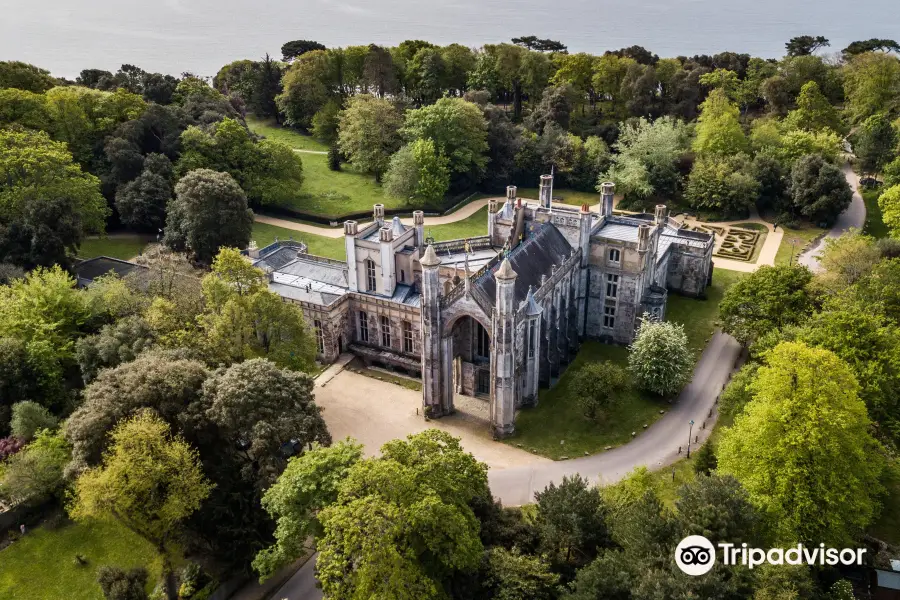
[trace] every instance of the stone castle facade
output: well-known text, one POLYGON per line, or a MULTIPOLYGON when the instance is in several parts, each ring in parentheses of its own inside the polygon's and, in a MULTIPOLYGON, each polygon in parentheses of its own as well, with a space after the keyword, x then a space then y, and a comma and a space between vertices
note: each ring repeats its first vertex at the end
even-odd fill
POLYGON ((303 244, 283 241, 250 254, 255 264, 269 273, 270 289, 302 308, 308 322, 315 328, 320 359, 331 362, 342 352, 352 352, 368 362, 399 369, 422 378, 424 413, 433 419, 453 412, 456 393, 488 400, 492 432, 499 437, 513 433, 516 410, 537 404, 539 388, 552 384, 586 338, 621 344, 629 344, 644 313, 664 320, 668 292, 703 298, 712 276, 713 236, 681 229, 660 204, 653 215, 613 215, 613 184, 602 185, 600 212, 552 203, 552 177, 542 176, 539 202, 524 202, 513 187, 508 188, 506 202, 488 201, 488 235, 438 243, 426 238, 423 212, 415 212, 411 226, 396 217, 386 222, 382 205, 375 206, 373 223, 363 226, 354 221, 344 222, 345 262, 308 255, 303 244))

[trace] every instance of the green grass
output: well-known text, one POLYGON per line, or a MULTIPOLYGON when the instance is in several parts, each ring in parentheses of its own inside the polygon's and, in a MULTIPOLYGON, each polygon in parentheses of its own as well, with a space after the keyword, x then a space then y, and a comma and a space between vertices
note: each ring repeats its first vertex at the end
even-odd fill
MULTIPOLYGON (((601 202, 601 195, 597 193, 584 192, 563 188, 553 190, 553 194, 554 198, 562 198, 562 203, 569 205, 580 206, 584 203, 593 206, 601 202)), ((525 188, 519 187, 516 194, 523 199, 529 199, 537 201, 539 198, 539 192, 538 188, 525 188)))
POLYGON ((881 209, 878 203, 878 199, 883 189, 879 188, 878 189, 866 190, 861 193, 863 197, 866 209, 866 219, 862 232, 875 238, 884 238, 889 237, 889 231, 882 219, 882 214, 881 209))
POLYGON ((256 242, 258 247, 262 248, 274 242, 276 238, 283 240, 293 239, 302 241, 308 245, 308 253, 338 260, 344 260, 346 255, 344 237, 332 238, 297 231, 258 222, 253 225, 252 239, 256 242))
POLYGON ((353 372, 379 380, 384 381, 415 391, 422 391, 422 384, 421 380, 406 377, 367 367, 361 359, 356 358, 345 368, 353 372))
POLYGON ((429 234, 434 237, 435 241, 442 241, 487 235, 487 206, 480 209, 467 218, 457 222, 443 225, 438 225, 425 228, 426 238, 429 234))
POLYGON ((250 130, 271 140, 283 143, 295 149, 318 151, 327 151, 328 147, 311 136, 300 133, 296 130, 278 125, 271 119, 266 120, 257 118, 252 116, 247 116, 246 121, 250 130))
POLYGON ((84 239, 78 253, 79 258, 87 259, 104 256, 126 260, 133 258, 140 254, 152 239, 152 236, 143 236, 138 234, 128 235, 117 235, 113 237, 100 237, 84 239))
POLYGON ((724 294, 725 290, 747 274, 747 273, 722 269, 714 269, 712 285, 706 289, 707 297, 705 300, 669 294, 665 316, 667 321, 684 324, 689 343, 691 347, 699 357, 718 324, 719 311, 718 306, 724 294))
POLYGON ((792 240, 798 240, 793 248, 793 261, 796 262, 798 256, 809 242, 815 238, 825 233, 828 230, 806 224, 799 229, 786 228, 781 225, 778 227, 784 229, 784 235, 776 255, 775 260, 775 265, 789 264, 792 256, 792 240))
POLYGON ((614 406, 606 412, 604 418, 596 422, 584 417, 569 387, 574 375, 582 366, 594 362, 609 360, 624 367, 627 363, 627 348, 587 341, 581 348, 575 360, 552 388, 540 390, 538 407, 521 411, 516 417, 516 433, 505 441, 553 459, 559 459, 564 456, 575 458, 585 453, 594 454, 604 450, 605 446, 618 446, 632 440, 632 432, 642 432, 644 424, 650 425, 661 416, 658 411, 668 408, 668 404, 657 397, 629 389, 618 397, 614 406))
POLYGON ((738 227, 752 230, 762 232, 768 232, 768 228, 765 224, 753 222, 745 222, 743 223, 738 223, 731 225, 734 227, 738 227))
POLYGON ((72 523, 55 530, 40 528, 31 530, 20 540, 0 552, 0 598, 27 598, 31 600, 95 600, 102 597, 101 590, 96 582, 97 570, 101 565, 113 565, 125 568, 144 567, 149 571, 148 593, 161 576, 162 560, 149 543, 123 527, 105 522, 72 523), (88 559, 85 566, 75 565, 76 553, 88 559))

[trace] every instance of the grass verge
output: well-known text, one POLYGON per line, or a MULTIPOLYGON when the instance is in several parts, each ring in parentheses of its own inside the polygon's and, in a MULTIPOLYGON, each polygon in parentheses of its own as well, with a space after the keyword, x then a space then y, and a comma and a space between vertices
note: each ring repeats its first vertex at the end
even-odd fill
POLYGON ((453 223, 428 227, 427 224, 425 230, 426 238, 429 234, 434 237, 435 241, 442 241, 487 235, 487 206, 480 209, 465 219, 453 223))
POLYGON ((538 407, 521 411, 516 417, 516 434, 504 441, 553 459, 581 456, 585 453, 592 454, 602 451, 605 447, 622 445, 632 439, 632 432, 640 432, 645 424, 650 425, 660 417, 660 411, 668 408, 669 404, 658 397, 630 389, 619 396, 601 420, 593 421, 584 417, 570 388, 570 383, 580 368, 592 362, 607 360, 624 367, 627 363, 627 348, 588 342, 582 346, 575 360, 568 368, 553 388, 540 390, 538 407))
POLYGON ((293 129, 279 125, 272 119, 262 119, 248 115, 245 120, 251 131, 268 139, 282 143, 296 149, 300 150, 323 151, 327 152, 328 147, 311 136, 303 134, 293 129))
POLYGON ((887 227, 883 222, 881 209, 878 203, 878 199, 883 189, 879 188, 878 189, 866 190, 861 193, 863 197, 866 209, 866 219, 862 232, 875 238, 882 238, 889 237, 889 231, 887 227))
POLYGON ((57 529, 37 528, 29 531, 19 540, 0 552, 0 598, 27 598, 31 600, 94 600, 103 596, 96 580, 98 568, 103 565, 113 565, 124 568, 145 567, 149 572, 147 592, 151 591, 161 575, 162 559, 147 541, 121 526, 112 523, 96 521, 84 523, 72 523, 57 529), (75 559, 76 555, 82 555, 87 561, 85 565, 79 565, 75 559))
POLYGON ((793 260, 796 263, 797 257, 812 240, 826 233, 828 230, 806 224, 797 229, 780 226, 784 228, 784 235, 776 255, 775 260, 775 265, 788 264, 793 260))
POLYGON ((139 234, 117 234, 112 237, 96 237, 85 239, 79 247, 78 258, 88 259, 103 256, 127 260, 131 259, 139 255, 152 240, 152 236, 143 236, 139 234))
POLYGON ((669 294, 666 312, 666 320, 684 325, 690 346, 698 357, 702 352, 718 324, 719 312, 718 308, 726 289, 748 274, 743 272, 720 269, 714 269, 712 285, 707 288, 706 292, 707 296, 705 300, 669 294))
POLYGON ((258 222, 254 222, 251 239, 255 240, 259 248, 263 248, 276 240, 287 240, 292 239, 302 241, 308 245, 308 253, 315 255, 344 261, 346 254, 344 237, 332 238, 306 233, 258 222))

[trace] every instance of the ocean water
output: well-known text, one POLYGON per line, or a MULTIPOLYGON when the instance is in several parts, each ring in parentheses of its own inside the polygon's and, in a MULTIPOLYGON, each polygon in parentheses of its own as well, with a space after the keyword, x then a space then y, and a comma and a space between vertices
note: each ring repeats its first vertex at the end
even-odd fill
POLYGON ((728 50, 768 57, 782 56, 785 41, 796 34, 824 35, 832 41, 831 51, 838 51, 854 40, 874 37, 900 39, 900 12, 897 0, 556 0, 143 0, 0 0, 0 60, 23 60, 49 68, 54 75, 74 78, 82 68, 116 69, 122 63, 133 63, 147 70, 178 74, 184 71, 213 76, 220 66, 235 59, 262 57, 266 52, 279 57, 281 43, 294 39, 313 39, 330 46, 370 43, 393 45, 405 39, 424 39, 440 44, 456 42, 475 47, 524 35, 561 40, 573 52, 584 51, 597 53, 639 43, 661 56, 708 54, 728 50))

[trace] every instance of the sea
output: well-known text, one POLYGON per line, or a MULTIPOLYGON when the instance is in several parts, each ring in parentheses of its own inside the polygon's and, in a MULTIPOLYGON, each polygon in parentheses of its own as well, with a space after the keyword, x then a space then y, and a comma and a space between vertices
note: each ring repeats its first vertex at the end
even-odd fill
POLYGON ((49 69, 54 76, 73 78, 84 68, 115 70, 123 63, 135 64, 146 70, 176 75, 187 71, 203 76, 213 76, 222 65, 237 59, 259 59, 267 53, 279 57, 282 42, 297 39, 316 40, 330 47, 374 43, 392 46, 406 39, 424 39, 442 45, 454 42, 476 47, 525 35, 560 40, 573 52, 595 53, 638 44, 661 56, 712 54, 726 50, 766 57, 782 57, 786 40, 797 35, 823 35, 832 41, 824 53, 836 53, 853 40, 873 38, 900 39, 900 2, 896 0, 367 0, 0 0, 0 60, 23 60, 49 69))

